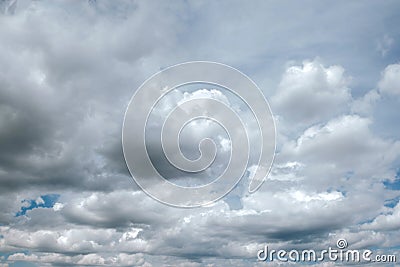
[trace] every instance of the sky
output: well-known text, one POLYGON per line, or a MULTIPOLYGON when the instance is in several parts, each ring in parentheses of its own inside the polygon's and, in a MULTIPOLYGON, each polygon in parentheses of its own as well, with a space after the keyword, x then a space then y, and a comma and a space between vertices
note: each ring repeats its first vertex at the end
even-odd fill
MULTIPOLYGON (((400 3, 396 1, 159 1, 91 1, 1 0, 0 8, 0 266, 189 266, 278 266, 278 262, 257 262, 257 251, 267 246, 276 249, 323 249, 334 247, 338 238, 345 238, 352 249, 371 249, 376 253, 396 255, 399 262, 400 234, 400 78, 400 3), (175 64, 196 60, 212 61, 229 65, 248 75, 258 86, 269 101, 276 125, 276 153, 270 176, 254 195, 246 191, 247 177, 225 198, 207 207, 188 209, 170 207, 154 200, 141 191, 128 172, 122 152, 121 136, 124 114, 130 99, 140 85, 153 74, 175 64)), ((164 161, 156 141, 149 143, 152 159, 164 173, 178 184, 207 182, 223 169, 229 150, 225 134, 217 127, 206 128, 202 122, 187 128, 182 140, 184 148, 191 144, 194 133, 218 137, 220 154, 215 166, 203 177, 190 178, 172 171, 164 161)), ((240 102, 220 88, 197 87, 173 91, 155 110, 153 126, 159 127, 166 110, 179 101, 199 96, 214 98, 240 109, 240 102)), ((332 262, 319 262, 313 266, 337 266, 332 262)), ((194 157, 193 147, 189 147, 186 154, 194 157)), ((367 266, 391 266, 375 263, 367 266)), ((253 171, 249 165, 246 176, 253 171)))

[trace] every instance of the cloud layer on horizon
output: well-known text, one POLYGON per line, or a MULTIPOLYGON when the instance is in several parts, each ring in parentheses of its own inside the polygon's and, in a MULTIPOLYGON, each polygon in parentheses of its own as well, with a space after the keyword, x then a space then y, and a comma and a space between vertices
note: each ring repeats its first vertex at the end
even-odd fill
MULTIPOLYGON (((117 2, 95 1, 20 1, 1 1, 0 32, 0 124, 0 266, 19 266, 20 262, 36 266, 262 266, 255 253, 266 244, 275 249, 324 249, 335 244, 338 238, 346 238, 351 248, 376 248, 376 252, 395 253, 400 244, 400 173, 400 132, 398 107, 400 103, 400 33, 398 29, 400 6, 396 1, 353 3, 338 2, 330 7, 316 1, 305 4, 253 2, 121 1, 117 2), (121 149, 121 128, 125 109, 136 88, 152 74, 168 66, 191 60, 212 60, 232 65, 250 76, 269 98, 277 128, 277 155, 269 178, 257 193, 249 194, 244 191, 246 179, 227 197, 211 206, 193 210, 171 208, 154 201, 137 188, 127 170, 121 149)), ((218 91, 198 90, 189 95, 177 94, 175 100, 206 93, 230 102, 230 96, 218 91)), ((331 266, 329 262, 319 266, 331 266)))

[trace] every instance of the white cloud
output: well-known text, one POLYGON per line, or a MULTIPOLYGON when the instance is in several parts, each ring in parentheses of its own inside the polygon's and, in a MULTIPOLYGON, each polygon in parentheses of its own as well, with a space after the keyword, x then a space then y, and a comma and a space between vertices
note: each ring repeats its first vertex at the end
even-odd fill
POLYGON ((308 195, 304 192, 300 191, 296 191, 291 194, 293 198, 297 201, 302 202, 308 202, 316 200, 325 201, 323 202, 339 200, 343 198, 343 197, 342 193, 338 192, 329 192, 331 193, 326 192, 310 195, 308 195))
POLYGON ((114 256, 106 255, 108 256, 103 256, 96 254, 92 253, 88 254, 82 254, 74 256, 70 256, 57 253, 33 253, 28 255, 21 253, 14 253, 8 257, 9 261, 27 261, 35 263, 44 264, 64 265, 67 264, 73 266, 136 266, 151 267, 152 265, 146 262, 143 258, 143 254, 133 254, 119 253, 114 256))
POLYGON ((45 203, 42 197, 38 197, 35 202, 36 202, 37 205, 43 205, 45 203))
MULTIPOLYGON (((385 138, 390 121, 375 131, 371 130, 376 123, 374 113, 385 97, 399 94, 399 64, 389 65, 383 72, 377 89, 365 92, 375 87, 381 66, 388 60, 397 28, 383 23, 389 16, 394 18, 397 6, 390 3, 336 3, 327 9, 323 3, 304 4, 270 3, 261 1, 254 5, 226 2, 207 3, 180 1, 172 3, 141 1, 97 2, 38 1, 20 0, 13 14, 0 15, 0 62, 8 62, 0 66, 0 253, 7 253, 9 263, 21 260, 35 263, 40 266, 81 265, 130 266, 264 266, 255 262, 257 250, 267 243, 276 248, 324 248, 334 245, 338 237, 345 236, 354 247, 374 246, 383 249, 399 246, 399 203, 393 210, 384 206, 385 200, 397 198, 399 191, 386 189, 382 182, 387 179, 394 181, 399 160, 399 140, 385 138), (138 190, 129 176, 121 152, 120 131, 124 109, 135 88, 153 73, 165 67, 188 60, 211 60, 231 64, 250 76, 271 99, 271 106, 278 123, 278 155, 270 177, 257 193, 249 195, 242 188, 242 184, 224 200, 204 208, 192 210, 176 209, 162 205, 138 190), (28 211, 25 216, 15 217, 16 213, 30 204, 23 199, 44 203, 37 197, 49 193, 58 193, 62 196, 52 208, 39 208, 28 211), (386 33, 378 49, 387 58, 382 63, 371 50, 371 44, 386 33), (319 56, 323 59, 287 66, 285 62, 296 62, 319 56), (234 208, 230 197, 241 203, 234 208)), ((211 97, 233 104, 231 99, 217 90, 200 90, 192 93, 170 95, 167 109, 183 98, 202 96, 211 97)), ((230 146, 226 138, 219 136, 221 145, 226 153, 230 146)), ((0 265, 7 265, 4 255, 0 265)))
POLYGON ((351 100, 350 89, 348 88, 349 78, 345 76, 343 67, 337 66, 333 66, 325 67, 317 60, 313 61, 305 61, 302 66, 291 66, 285 71, 276 94, 272 99, 272 109, 279 115, 283 117, 292 125, 308 125, 320 122, 323 120, 339 114, 347 110, 348 103, 351 100))
POLYGON ((353 101, 351 108, 351 111, 358 114, 362 116, 371 116, 376 103, 381 99, 381 97, 379 93, 375 90, 372 90, 368 92, 363 96, 353 101))
POLYGON ((381 79, 379 83, 379 88, 380 92, 385 94, 392 95, 400 95, 400 64, 394 64, 387 66, 383 72, 382 75, 381 79))
POLYGON ((104 265, 105 263, 105 259, 102 257, 98 255, 94 254, 86 254, 88 255, 84 255, 77 263, 77 264, 82 265, 104 265))
POLYGON ((24 260, 27 261, 27 260, 30 261, 37 261, 38 257, 35 255, 28 255, 21 253, 16 253, 12 255, 9 256, 11 257, 7 258, 12 261, 24 260))
POLYGON ((279 164, 279 163, 274 164, 268 177, 269 180, 291 181, 295 181, 300 179, 304 179, 304 177, 300 177, 296 175, 298 175, 300 170, 306 166, 302 163, 294 161, 293 162, 289 161, 284 163, 279 164))
POLYGON ((205 89, 199 89, 201 90, 197 90, 192 93, 188 93, 188 92, 183 93, 183 100, 177 103, 177 106, 185 101, 187 101, 193 99, 203 98, 207 98, 214 99, 220 101, 226 105, 229 106, 231 105, 229 100, 228 99, 221 91, 214 89, 209 90, 205 89))
POLYGON ((399 229, 400 229, 400 204, 397 204, 394 208, 390 210, 390 213, 384 214, 378 216, 370 223, 366 224, 362 226, 362 229, 378 231, 395 231, 399 229))
MULTIPOLYGON (((327 168, 330 166, 334 168, 335 176, 350 170, 355 177, 369 177, 369 179, 381 179, 385 177, 393 175, 393 173, 388 171, 391 165, 400 154, 400 143, 382 139, 374 135, 368 127, 373 122, 368 118, 364 118, 357 115, 337 117, 331 120, 327 124, 313 126, 305 130, 303 134, 295 141, 286 143, 282 148, 281 157, 294 160, 299 159, 311 168, 317 167, 323 165, 327 168), (373 165, 365 164, 365 162, 373 162, 373 165)), ((329 176, 329 171, 325 168, 325 174, 319 173, 324 176, 329 176)))
POLYGON ((53 210, 55 211, 59 211, 65 206, 61 203, 58 202, 53 205, 53 210))

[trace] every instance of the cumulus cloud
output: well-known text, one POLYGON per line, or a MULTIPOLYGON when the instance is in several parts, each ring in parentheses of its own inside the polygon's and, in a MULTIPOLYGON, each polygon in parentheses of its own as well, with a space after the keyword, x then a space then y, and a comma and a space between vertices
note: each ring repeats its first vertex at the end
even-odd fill
POLYGON ((273 108, 277 114, 287 119, 291 124, 310 125, 339 114, 346 111, 348 103, 351 98, 350 91, 348 84, 349 79, 345 76, 343 67, 337 66, 331 66, 327 68, 317 61, 304 62, 302 66, 293 66, 288 68, 284 74, 278 88, 278 92, 272 99, 273 108))
MULTIPOLYGON (((335 3, 328 9, 321 3, 306 4, 268 3, 213 2, 209 3, 178 1, 172 3, 135 1, 10 1, 0 1, 0 61, 8 64, 0 64, 0 244, 0 266, 17 266, 22 261, 42 266, 264 266, 256 260, 256 252, 266 244, 275 249, 325 249, 344 236, 353 248, 375 248, 383 253, 399 246, 399 173, 400 135, 387 135, 396 122, 389 114, 397 114, 399 87, 399 64, 391 56, 397 53, 391 41, 399 30, 393 26, 382 28, 388 18, 396 20, 399 9, 397 2, 335 3), (135 89, 150 75, 168 66, 188 60, 213 60, 233 65, 254 79, 268 97, 277 125, 277 150, 276 159, 267 182, 254 194, 247 193, 244 179, 226 199, 198 209, 175 209, 157 202, 138 189, 127 171, 121 148, 121 130, 124 111, 135 89), (378 36, 386 36, 378 47, 384 57, 377 57, 370 51, 378 36)), ((182 92, 176 89, 155 110, 151 126, 160 127, 163 117, 177 102, 198 97, 209 97, 220 100, 241 112, 253 141, 259 137, 249 111, 230 95, 214 86, 182 92)), ((221 149, 221 166, 207 175, 212 178, 222 167, 231 145, 221 130, 202 122, 189 126, 182 141, 190 156, 194 155, 192 141, 204 136, 213 135, 221 149)), ((153 152, 154 160, 163 155, 153 152)), ((327 262, 315 266, 334 266, 327 262)), ((249 167, 246 178, 255 168, 249 167)), ((179 179, 188 180, 182 174, 179 179)))
POLYGON ((388 66, 387 66, 383 72, 382 77, 379 83, 379 88, 382 93, 395 96, 400 95, 400 64, 392 64, 388 66))
POLYGON ((379 215, 379 216, 375 218, 372 222, 365 225, 361 228, 366 229, 378 231, 389 231, 398 230, 400 227, 400 204, 397 204, 392 210, 386 214, 379 215))
POLYGON ((359 98, 353 101, 351 108, 352 112, 363 116, 371 116, 375 107, 375 104, 379 101, 381 97, 379 93, 375 90, 371 90, 362 97, 359 98))
POLYGON ((371 177, 384 175, 391 163, 399 156, 400 150, 400 143, 387 141, 373 135, 368 126, 372 123, 370 119, 354 115, 352 116, 344 116, 333 119, 326 124, 313 126, 305 130, 303 134, 294 142, 289 142, 283 146, 282 151, 283 157, 287 158, 300 159, 304 162, 311 162, 314 164, 333 164, 336 170, 350 171, 354 174, 371 177), (374 166, 368 166, 364 162, 374 162, 374 166))

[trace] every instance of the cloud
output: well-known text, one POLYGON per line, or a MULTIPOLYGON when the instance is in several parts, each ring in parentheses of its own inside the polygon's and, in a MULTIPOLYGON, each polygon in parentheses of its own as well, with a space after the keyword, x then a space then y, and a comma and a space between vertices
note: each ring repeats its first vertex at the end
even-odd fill
MULTIPOLYGON (((89 1, 39 1, 21 0, 13 6, 14 1, 1 1, 0 30, 0 61, 8 63, 0 66, 0 266, 17 265, 22 261, 44 266, 264 266, 256 261, 256 252, 266 244, 273 248, 324 249, 335 244, 338 237, 345 237, 353 248, 373 248, 386 253, 399 246, 400 236, 398 229, 399 211, 397 183, 400 147, 397 126, 399 83, 399 67, 396 48, 391 41, 397 39, 399 6, 396 2, 336 3, 327 8, 321 3, 277 3, 258 2, 244 5, 240 1, 203 3, 199 2, 89 1), (132 94, 146 78, 165 67, 188 60, 212 60, 232 65, 250 76, 268 97, 277 123, 277 155, 270 177, 255 195, 246 193, 245 178, 232 193, 221 201, 199 209, 177 209, 162 205, 139 190, 128 173, 121 151, 121 130, 124 111, 132 94), (371 53, 378 37, 384 36, 377 51, 384 57, 371 53)), ((199 88, 185 93, 176 91, 167 97, 155 116, 154 125, 159 128, 164 113, 180 100, 201 96, 214 97, 241 111, 252 138, 258 137, 248 111, 228 93, 214 88, 199 88)), ((188 128, 183 142, 189 156, 193 156, 192 138, 213 135, 222 149, 221 165, 208 174, 210 178, 220 170, 229 148, 229 140, 216 127, 204 128, 209 124, 199 123, 188 128)), ((315 266, 334 266, 323 262, 315 266)), ((185 182, 188 178, 183 175, 178 178, 185 182)), ((253 171, 251 163, 246 176, 253 171)))
POLYGON ((53 253, 44 253, 27 255, 22 253, 16 253, 9 256, 9 261, 23 261, 36 262, 40 264, 44 264, 61 265, 67 264, 75 266, 141 266, 148 267, 153 266, 145 262, 142 254, 129 254, 121 253, 115 256, 102 257, 102 256, 95 254, 89 254, 74 256, 66 256, 61 254, 53 253))
MULTIPOLYGON (((0 116, 0 149, 7 152, 0 155, 2 166, 1 190, 19 190, 25 187, 82 188, 89 190, 111 190, 108 181, 111 172, 115 182, 112 187, 119 185, 123 187, 130 183, 127 171, 122 159, 119 133, 125 105, 132 91, 132 85, 136 80, 132 75, 135 71, 136 65, 127 63, 128 57, 120 57, 118 53, 131 54, 129 60, 134 61, 159 47, 155 39, 148 44, 140 43, 131 44, 120 31, 131 32, 130 36, 140 35, 142 28, 131 25, 141 25, 140 20, 145 19, 149 11, 140 11, 142 17, 136 16, 126 20, 110 15, 110 20, 101 21, 91 17, 92 11, 82 4, 54 6, 38 2, 36 11, 22 9, 13 17, 5 18, 1 28, 1 34, 7 42, 2 41, 0 59, 10 63, 1 67, 0 116), (83 42, 78 41, 83 27, 90 38, 83 42), (120 21, 118 31, 109 31, 116 21, 120 21), (43 26, 50 20, 55 20, 51 25, 43 26), (110 68, 109 62, 115 62, 115 66, 110 68), (79 12, 87 12, 86 16, 81 16, 79 12), (69 22, 69 31, 64 30, 69 22), (118 47, 127 44, 125 49, 118 47), (69 9, 70 15, 64 16, 69 9), (78 23, 73 17, 80 18, 78 23), (23 37, 29 35, 29 41, 23 37), (61 15, 65 19, 58 20, 61 15), (106 32, 113 33, 110 37, 106 32), (39 16, 42 12, 47 15, 39 16)), ((135 12, 135 7, 127 2, 129 8, 126 12, 135 12)), ((153 22, 166 27, 165 21, 153 22)), ((169 32, 161 30, 167 38, 169 32)))
POLYGON ((289 124, 302 125, 309 125, 320 122, 334 116, 346 111, 348 104, 351 99, 350 90, 348 87, 349 79, 344 74, 344 69, 339 66, 332 66, 325 68, 322 64, 317 61, 303 62, 303 66, 293 66, 288 68, 284 74, 280 83, 276 94, 272 99, 272 106, 277 114, 289 120, 289 124))
POLYGON ((388 35, 385 34, 382 39, 377 42, 377 50, 381 53, 382 57, 386 56, 388 52, 389 52, 392 47, 394 43, 394 39, 388 35))
POLYGON ((379 88, 381 93, 395 96, 400 94, 400 64, 392 64, 388 66, 387 66, 383 72, 382 77, 379 83, 379 88))
POLYGON ((302 159, 302 162, 311 162, 314 164, 333 164, 336 171, 351 171, 357 175, 373 177, 381 177, 395 159, 399 156, 400 150, 400 143, 387 141, 380 138, 374 135, 368 127, 372 123, 370 119, 361 117, 356 115, 348 116, 349 115, 336 118, 323 125, 319 125, 313 126, 305 130, 303 134, 294 142, 289 142, 284 145, 281 152, 285 158, 302 159), (365 165, 365 162, 374 162, 374 166, 365 165))
POLYGON ((364 96, 354 100, 351 107, 351 111, 354 113, 367 117, 372 115, 376 104, 381 98, 381 96, 376 90, 372 90, 368 92, 367 92, 364 96))
POLYGON ((370 223, 363 225, 362 229, 372 230, 379 231, 395 231, 399 229, 400 227, 400 204, 398 204, 386 214, 383 214, 378 216, 370 223))

